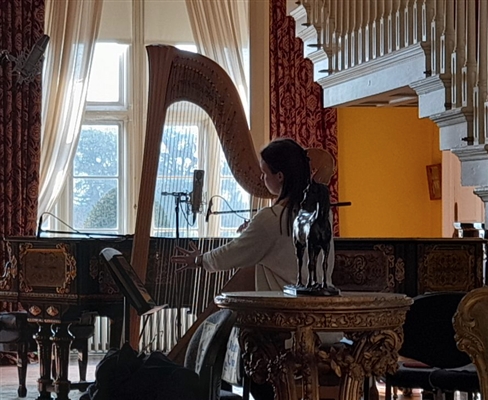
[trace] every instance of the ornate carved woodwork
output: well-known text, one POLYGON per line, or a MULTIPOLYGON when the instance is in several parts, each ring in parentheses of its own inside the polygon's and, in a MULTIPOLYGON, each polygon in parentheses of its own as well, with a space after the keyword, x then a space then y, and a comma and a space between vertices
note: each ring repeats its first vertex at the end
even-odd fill
POLYGON ((483 267, 483 260, 486 240, 477 238, 452 239, 448 238, 443 239, 403 238, 393 239, 389 238, 351 239, 339 238, 335 240, 336 264, 333 275, 333 283, 342 290, 351 291, 371 291, 404 293, 412 297, 429 291, 468 291, 481 286, 485 283, 483 267))
POLYGON ((398 351, 403 341, 402 327, 406 313, 413 300, 405 295, 388 293, 343 292, 341 296, 319 297, 289 297, 280 292, 235 292, 219 295, 215 300, 218 307, 231 309, 237 313, 237 325, 240 329, 239 341, 241 346, 246 373, 259 384, 266 380, 273 385, 276 398, 283 400, 298 399, 319 400, 320 377, 323 371, 331 371, 340 379, 340 399, 357 399, 361 397, 365 377, 380 376, 387 372, 394 373, 397 367, 398 351), (352 340, 352 345, 338 347, 322 348, 317 332, 344 332, 345 336, 352 340), (287 347, 284 340, 292 338, 292 345, 287 347))
MULTIPOLYGON (((38 345, 40 362, 40 376, 38 383, 40 398, 51 399, 50 393, 55 392, 59 400, 68 400, 68 393, 73 386, 68 379, 69 349, 73 338, 69 331, 70 324, 79 320, 85 312, 97 311, 101 316, 107 316, 117 321, 121 321, 123 299, 105 266, 98 258, 98 254, 107 244, 102 240, 55 238, 50 239, 29 237, 7 238, 5 244, 10 257, 0 281, 0 292, 0 300, 20 304, 28 313, 28 321, 38 323, 39 330, 35 337, 38 345), (54 354, 56 376, 52 379, 51 361, 54 354)), ((114 330, 111 343, 118 346, 117 331, 114 330)))
POLYGON ((480 286, 480 279, 483 275, 483 259, 476 254, 476 248, 468 244, 463 245, 462 243, 455 245, 448 243, 422 243, 418 248, 418 260, 419 274, 418 287, 420 292, 443 291, 468 291, 480 286))
POLYGON ((106 242, 102 240, 63 238, 48 238, 24 237, 20 238, 7 238, 6 243, 9 253, 10 259, 7 267, 7 271, 15 266, 16 274, 11 273, 4 273, 0 280, 0 287, 5 286, 11 287, 10 291, 0 291, 0 298, 4 301, 20 302, 29 313, 29 321, 34 322, 59 323, 70 322, 78 320, 83 312, 96 311, 103 315, 114 317, 122 315, 122 297, 102 261, 98 259, 99 252, 106 246, 106 242))
POLYGON ((454 317, 454 326, 456 334, 457 347, 468 354, 476 367, 480 383, 482 399, 488 398, 488 294, 488 288, 487 286, 470 291, 460 302, 457 312, 454 317))
MULTIPOLYGON (((122 297, 99 255, 100 251, 107 246, 117 248, 129 259, 131 255, 132 237, 102 239, 46 238, 8 238, 5 243, 10 259, 0 278, 0 300, 12 302, 20 301, 32 320, 55 322, 76 318, 81 309, 110 313, 110 308, 121 308, 122 297)), ((483 259, 485 240, 477 238, 451 239, 384 239, 380 238, 354 239, 335 238, 336 265, 333 276, 334 284, 344 291, 363 291, 404 293, 412 297, 428 291, 458 290, 466 292, 484 284, 483 271, 483 259)), ((174 253, 175 238, 151 238, 149 249, 146 287, 159 304, 167 304, 173 308, 187 307, 196 315, 201 314, 234 274, 234 270, 224 273, 210 274, 200 270, 192 270, 178 275, 169 260, 174 253)), ((231 239, 198 239, 198 247, 205 251, 212 249, 231 239)), ((188 248, 190 239, 179 239, 181 246, 188 248)))

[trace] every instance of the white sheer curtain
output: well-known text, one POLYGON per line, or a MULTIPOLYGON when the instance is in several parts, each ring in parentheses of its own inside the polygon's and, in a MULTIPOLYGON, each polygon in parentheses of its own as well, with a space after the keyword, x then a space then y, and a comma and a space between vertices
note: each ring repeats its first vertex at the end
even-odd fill
MULTIPOLYGON (((245 110, 249 115, 249 88, 248 84, 249 46, 249 7, 248 0, 215 0, 211 1, 191 0, 186 0, 186 3, 193 34, 198 51, 217 62, 229 74, 238 90, 245 110)), ((207 172, 207 203, 212 194, 220 193, 220 186, 218 178, 220 173, 220 163, 215 162, 219 157, 206 157, 205 168, 207 172)), ((216 133, 212 132, 214 126, 205 128, 206 142, 206 154, 219 155, 220 147, 216 133)), ((207 223, 201 233, 206 236, 219 236, 219 226, 218 217, 216 216, 207 223)), ((222 208, 221 201, 217 197, 213 202, 213 209, 218 210, 222 208)))
POLYGON ((45 33, 51 37, 46 55, 43 79, 43 108, 42 115, 43 125, 41 143, 40 191, 38 215, 51 210, 64 186, 76 149, 87 93, 89 73, 100 22, 103 0, 81 0, 71 1, 45 0, 45 33))
POLYGON ((210 1, 194 0, 185 0, 195 41, 199 52, 214 60, 225 69, 234 82, 239 91, 245 109, 248 110, 249 95, 247 69, 249 50, 249 9, 248 0, 214 0, 210 1))

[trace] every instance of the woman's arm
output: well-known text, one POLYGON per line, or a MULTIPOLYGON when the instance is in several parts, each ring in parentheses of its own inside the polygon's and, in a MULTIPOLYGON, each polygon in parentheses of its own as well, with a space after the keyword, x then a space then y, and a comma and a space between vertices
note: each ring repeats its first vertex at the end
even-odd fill
POLYGON ((202 255, 203 267, 207 270, 212 272, 254 266, 262 261, 265 255, 269 253, 276 241, 277 235, 280 235, 280 219, 281 207, 265 208, 255 215, 241 235, 225 245, 224 245, 202 255))
POLYGON ((257 265, 269 251, 275 243, 276 236, 280 234, 280 219, 281 207, 265 208, 258 212, 241 235, 225 245, 203 254, 201 252, 193 242, 190 242, 190 250, 177 247, 179 254, 172 257, 171 261, 183 265, 176 271, 180 271, 191 268, 197 268, 202 266, 207 270, 212 272, 257 265))

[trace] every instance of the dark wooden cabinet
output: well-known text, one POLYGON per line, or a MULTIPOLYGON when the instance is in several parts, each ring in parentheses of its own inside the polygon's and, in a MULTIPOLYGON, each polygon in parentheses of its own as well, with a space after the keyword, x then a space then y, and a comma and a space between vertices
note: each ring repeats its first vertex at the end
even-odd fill
MULTIPOLYGON (((7 238, 6 245, 11 259, 0 278, 0 301, 20 302, 29 313, 31 320, 58 322, 76 320, 84 311, 97 311, 102 315, 120 315, 122 307, 122 297, 99 254, 104 247, 113 247, 119 250, 130 260, 132 237, 103 239, 43 238, 7 238)), ((335 267, 333 275, 333 283, 343 291, 395 292, 411 296, 434 291, 467 291, 485 285, 485 238, 454 238, 436 239, 414 238, 335 238, 335 267)), ((171 238, 151 238, 146 280, 146 287, 159 304, 167 304, 171 307, 184 306, 205 308, 234 272, 210 274, 194 270, 175 275, 174 266, 168 261, 175 252, 176 240, 171 238), (205 299, 194 299, 200 293, 206 293, 205 299), (204 291, 195 290, 200 285, 205 285, 204 291)), ((206 251, 228 242, 228 239, 196 239, 201 250, 206 251)), ((188 249, 190 238, 179 239, 179 245, 188 249)))
POLYGON ((335 256, 336 262, 332 280, 336 286, 345 291, 368 291, 404 293, 412 297, 426 292, 449 291, 468 291, 484 285, 485 281, 484 255, 486 240, 477 238, 451 239, 400 238, 396 239, 386 238, 361 238, 356 239, 336 238, 335 243, 335 256))

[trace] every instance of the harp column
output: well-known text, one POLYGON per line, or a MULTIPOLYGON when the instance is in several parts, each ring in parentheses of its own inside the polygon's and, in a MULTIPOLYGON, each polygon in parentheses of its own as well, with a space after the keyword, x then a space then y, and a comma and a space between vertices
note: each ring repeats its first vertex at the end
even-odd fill
MULTIPOLYGON (((145 1, 134 1, 132 4, 132 49, 133 55, 131 58, 131 75, 130 75, 133 100, 131 105, 132 109, 131 120, 127 123, 132 125, 129 131, 135 133, 127 136, 131 147, 137 156, 133 158, 139 160, 143 160, 144 150, 144 136, 145 128, 144 117, 147 111, 146 102, 146 85, 141 83, 147 82, 147 56, 145 46, 145 36, 144 32, 145 20, 145 1)), ((125 232, 133 232, 135 227, 137 198, 139 190, 139 178, 142 173, 142 162, 133 162, 129 164, 131 180, 128 182, 129 188, 128 193, 131 193, 130 205, 125 228, 125 232)))
POLYGON ((270 130, 269 67, 269 0, 249 0, 250 32, 250 115, 249 119, 250 127, 250 131, 254 145, 255 150, 258 154, 262 147, 269 142, 270 130))

